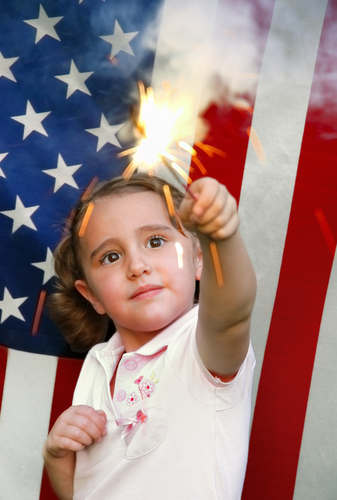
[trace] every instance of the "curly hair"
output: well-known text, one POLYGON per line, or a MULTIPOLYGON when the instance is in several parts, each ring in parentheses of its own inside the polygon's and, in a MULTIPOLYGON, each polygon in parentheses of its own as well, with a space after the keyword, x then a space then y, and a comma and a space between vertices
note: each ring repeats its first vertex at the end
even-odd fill
MULTIPOLYGON (((48 297, 48 307, 49 315, 59 328, 73 351, 78 352, 85 352, 94 345, 104 340, 111 320, 106 314, 98 314, 91 305, 78 291, 75 286, 75 281, 79 279, 85 279, 84 274, 79 257, 79 244, 80 240, 79 233, 84 217, 90 204, 101 198, 128 193, 151 191, 157 193, 165 200, 165 195, 163 189, 164 185, 169 184, 175 209, 177 210, 184 196, 176 187, 157 177, 144 174, 135 174, 129 180, 119 177, 98 184, 87 194, 82 196, 72 212, 63 238, 57 247, 54 254, 57 279, 55 292, 48 297)), ((178 229, 175 218, 171 218, 173 226, 178 229)))

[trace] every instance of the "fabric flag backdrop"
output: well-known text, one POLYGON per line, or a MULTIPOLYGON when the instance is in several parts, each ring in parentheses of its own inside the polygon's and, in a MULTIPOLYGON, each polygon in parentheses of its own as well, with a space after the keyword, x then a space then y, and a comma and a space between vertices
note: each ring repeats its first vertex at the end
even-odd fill
MULTIPOLYGON (((258 295, 252 323, 252 339, 257 358, 250 451, 243 500, 335 500, 337 496, 336 468, 337 426, 334 416, 337 403, 337 337, 333 328, 337 321, 337 266, 336 262, 337 214, 337 0, 210 0, 164 0, 42 0, 13 0, 0 4, 0 315, 0 498, 6 500, 49 500, 54 498, 43 472, 41 449, 49 429, 59 414, 69 406, 82 360, 73 355, 44 311, 39 328, 32 328, 40 290, 50 292, 54 275, 52 253, 62 234, 62 225, 75 201, 94 176, 104 179, 121 174, 128 159, 117 159, 117 153, 129 146, 128 127, 130 108, 137 100, 137 80, 158 88, 165 79, 179 89, 187 89, 194 111, 194 126, 199 113, 208 128, 203 142, 227 154, 211 157, 195 146, 208 174, 227 185, 239 202, 241 229, 258 277, 258 295)), ((193 179, 200 176, 194 165, 193 179)))

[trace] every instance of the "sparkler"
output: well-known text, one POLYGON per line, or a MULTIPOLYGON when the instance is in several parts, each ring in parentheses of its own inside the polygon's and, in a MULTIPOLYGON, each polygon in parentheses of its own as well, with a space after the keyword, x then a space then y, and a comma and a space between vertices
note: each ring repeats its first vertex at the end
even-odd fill
MULTIPOLYGON (((184 141, 177 141, 176 136, 178 132, 176 125, 177 121, 184 112, 184 108, 180 107, 174 113, 169 106, 169 99, 175 91, 168 82, 164 82, 165 95, 161 106, 156 106, 152 87, 148 87, 146 91, 143 83, 139 81, 140 101, 140 109, 138 119, 133 118, 136 130, 141 139, 139 145, 119 153, 118 157, 132 155, 132 159, 122 175, 125 179, 129 179, 140 165, 145 165, 151 176, 156 165, 163 163, 174 175, 179 174, 178 180, 183 179, 188 186, 192 181, 185 170, 189 171, 190 166, 176 155, 190 153, 192 161, 204 176, 208 171, 197 156, 197 151, 184 141), (181 149, 170 149, 174 144, 181 149)), ((163 189, 171 219, 175 218, 178 230, 184 234, 175 211, 169 186, 165 185, 163 189)), ((211 252, 219 286, 223 286, 223 281, 217 247, 211 244, 211 252)), ((226 158, 226 153, 215 147, 197 141, 196 146, 203 150, 210 158, 216 154, 226 158)), ((177 246, 178 266, 182 268, 182 247, 177 246)), ((198 198, 188 189, 189 194, 196 203, 198 198)))
MULTIPOLYGON (((156 165, 163 164, 175 175, 179 175, 178 179, 184 181, 189 185, 192 181, 186 172, 191 167, 177 155, 189 153, 193 161, 204 176, 207 171, 197 155, 197 151, 184 141, 177 141, 178 130, 177 123, 180 117, 184 112, 184 107, 179 107, 175 112, 170 107, 169 102, 170 98, 175 91, 166 81, 165 86, 165 95, 161 106, 156 105, 152 88, 150 86, 146 91, 142 82, 139 82, 140 100, 140 109, 138 119, 134 119, 135 128, 141 138, 139 145, 121 152, 116 156, 120 157, 132 155, 132 159, 122 175, 128 180, 140 165, 145 165, 151 175, 156 165), (172 149, 175 144, 176 148, 172 149)), ((204 145, 204 149, 208 153, 225 154, 216 148, 204 145)))

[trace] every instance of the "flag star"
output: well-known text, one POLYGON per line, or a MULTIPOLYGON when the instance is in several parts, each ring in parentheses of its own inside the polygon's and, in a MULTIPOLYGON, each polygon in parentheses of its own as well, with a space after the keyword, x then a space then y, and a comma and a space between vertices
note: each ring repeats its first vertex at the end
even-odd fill
POLYGON ((43 172, 55 178, 54 193, 65 184, 67 184, 77 189, 78 189, 78 185, 73 178, 73 174, 81 167, 81 164, 71 166, 67 166, 63 159, 59 153, 58 158, 57 168, 45 170, 43 172))
POLYGON ((104 115, 102 114, 100 126, 99 128, 86 129, 86 131, 98 137, 97 151, 99 151, 106 143, 110 143, 118 147, 122 147, 119 142, 115 135, 120 129, 124 124, 113 125, 109 125, 104 115))
POLYGON ((101 36, 99 37, 107 42, 112 45, 111 53, 111 57, 114 57, 119 51, 123 51, 133 56, 136 56, 133 52, 129 43, 139 32, 134 32, 124 33, 119 24, 117 20, 115 22, 114 33, 113 35, 101 36))
POLYGON ((13 223, 12 234, 23 225, 24 225, 32 229, 37 230, 37 229, 31 219, 32 214, 39 208, 39 206, 25 207, 21 201, 18 195, 16 198, 16 205, 14 210, 4 211, 0 212, 2 214, 13 219, 13 223))
POLYGON ((36 131, 48 137, 48 135, 43 126, 42 122, 52 111, 36 113, 31 104, 30 101, 27 101, 26 114, 24 115, 10 117, 14 120, 24 125, 23 140, 34 131, 36 131))
POLYGON ((28 20, 24 20, 24 22, 37 29, 36 35, 35 44, 39 42, 44 36, 49 36, 56 39, 56 40, 61 41, 54 28, 54 27, 64 16, 58 17, 48 17, 41 3, 40 5, 39 16, 37 19, 28 20))
POLYGON ((7 288, 5 286, 4 291, 4 298, 0 302, 0 309, 2 310, 1 319, 0 323, 3 323, 8 317, 13 316, 21 320, 26 321, 19 310, 19 308, 22 304, 29 297, 23 297, 14 299, 11 295, 7 288))
MULTIPOLYGON (((8 152, 4 153, 0 153, 0 163, 8 154, 8 152)), ((0 167, 0 177, 2 177, 6 178, 5 174, 4 173, 0 167)))
POLYGON ((71 65, 69 74, 56 76, 54 77, 64 82, 68 85, 67 94, 66 98, 70 97, 76 90, 78 90, 91 96, 91 94, 84 82, 94 73, 92 72, 79 72, 74 62, 75 61, 71 61, 71 65))
POLYGON ((10 68, 19 58, 19 57, 8 58, 4 58, 1 52, 0 53, 0 77, 3 76, 15 82, 17 81, 14 76, 10 68))
POLYGON ((44 271, 43 285, 48 281, 55 275, 54 262, 54 258, 50 248, 47 248, 46 260, 41 262, 36 263, 32 263, 32 265, 44 271))

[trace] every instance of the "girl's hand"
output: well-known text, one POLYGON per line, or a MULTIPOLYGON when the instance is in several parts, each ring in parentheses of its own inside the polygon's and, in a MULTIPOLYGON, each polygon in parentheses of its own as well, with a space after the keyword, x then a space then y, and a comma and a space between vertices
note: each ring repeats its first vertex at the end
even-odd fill
POLYGON ((60 415, 49 434, 44 447, 44 451, 55 458, 62 458, 73 452, 81 450, 95 442, 100 442, 106 433, 106 414, 101 410, 96 411, 91 407, 82 405, 80 406, 72 406, 60 415))
POLYGON ((209 237, 211 240, 218 241, 226 239, 233 235, 237 230, 239 226, 239 218, 236 201, 230 194, 225 187, 213 178, 204 177, 193 182, 187 192, 181 204, 179 211, 182 222, 185 228, 193 232, 209 237))

